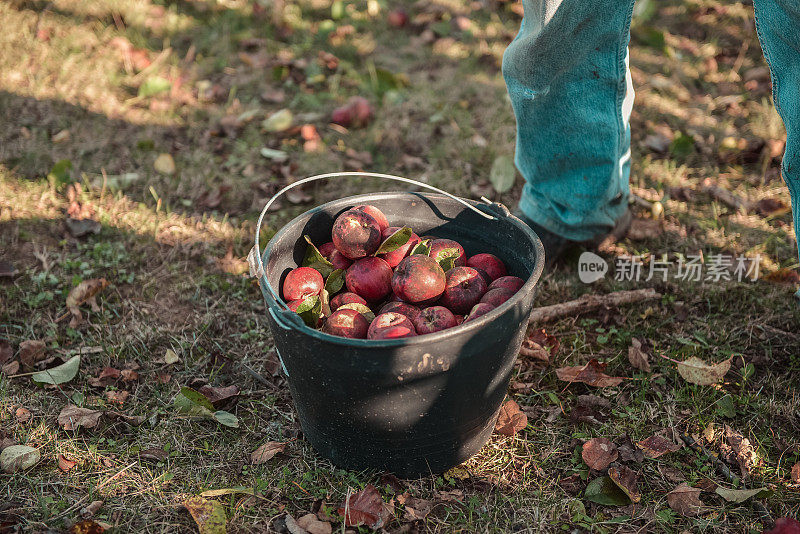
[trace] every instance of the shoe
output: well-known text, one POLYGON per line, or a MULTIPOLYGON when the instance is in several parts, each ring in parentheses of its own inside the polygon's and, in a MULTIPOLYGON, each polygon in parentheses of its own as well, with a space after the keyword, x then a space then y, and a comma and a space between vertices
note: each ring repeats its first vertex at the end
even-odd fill
POLYGON ((628 209, 616 220, 614 228, 609 233, 600 235, 592 239, 583 241, 573 241, 552 232, 533 221, 517 210, 515 215, 531 227, 539 237, 543 244, 545 252, 545 266, 550 267, 572 247, 577 245, 590 249, 597 249, 602 243, 618 241, 625 237, 631 225, 633 217, 632 212, 628 209))

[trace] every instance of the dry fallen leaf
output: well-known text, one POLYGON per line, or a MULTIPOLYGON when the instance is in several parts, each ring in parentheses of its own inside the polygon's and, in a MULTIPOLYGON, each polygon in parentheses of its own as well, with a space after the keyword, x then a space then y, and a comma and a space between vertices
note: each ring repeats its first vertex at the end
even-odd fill
POLYGON ((121 405, 126 401, 129 396, 129 392, 122 390, 114 390, 105 392, 106 399, 110 403, 115 403, 121 405))
POLYGON ((89 428, 93 428, 97 426, 103 413, 102 411, 88 409, 79 407, 69 404, 61 411, 58 417, 58 424, 65 430, 69 431, 78 429, 80 427, 89 428))
POLYGON ((773 283, 794 285, 800 283, 800 273, 794 269, 788 268, 781 268, 767 274, 762 278, 766 281, 773 283))
POLYGON ((763 198, 755 203, 753 207, 758 214, 763 217, 768 217, 778 215, 782 215, 790 212, 791 208, 780 199, 768 198, 763 198))
POLYGON ((594 438, 584 443, 582 449, 582 457, 587 466, 594 470, 601 471, 607 469, 611 463, 615 461, 618 457, 618 453, 617 446, 612 442, 605 438, 602 437, 598 438, 594 438))
POLYGON ((110 284, 104 277, 98 279, 91 279, 83 281, 70 291, 66 300, 66 305, 69 311, 73 316, 69 324, 70 327, 75 328, 82 322, 83 318, 79 306, 87 302, 95 313, 101 310, 96 301, 97 294, 110 284))
POLYGON ((11 445, 4 448, 0 454, 0 469, 5 472, 10 474, 33 467, 41 460, 41 454, 39 449, 24 445, 11 445))
POLYGON ((712 385, 720 382, 725 375, 729 371, 732 361, 732 357, 722 362, 715 364, 708 364, 697 357, 693 356, 677 364, 677 369, 679 374, 687 381, 693 384, 702 385, 712 385))
POLYGON ((729 462, 738 464, 743 476, 750 474, 753 469, 761 464, 762 462, 755 449, 748 439, 738 432, 726 425, 724 429, 724 433, 725 443, 721 444, 720 451, 723 457, 729 462))
POLYGON ((798 462, 792 467, 791 472, 791 479, 792 483, 796 484, 800 484, 800 462, 798 462))
POLYGON ((199 389, 199 392, 206 396, 211 403, 216 407, 223 404, 239 395, 239 388, 235 385, 224 387, 217 387, 206 385, 199 389))
POLYGON ((321 520, 314 514, 307 514, 297 519, 296 524, 310 534, 332 534, 332 527, 331 523, 321 520))
POLYGON ((61 471, 67 472, 77 465, 77 463, 75 460, 69 459, 59 453, 58 458, 58 466, 61 471))
POLYGON ((122 380, 127 382, 131 381, 135 381, 139 380, 139 373, 132 369, 124 369, 119 373, 122 380))
POLYGON ((278 453, 283 452, 286 446, 286 443, 270 441, 259 447, 251 453, 251 463, 257 465, 265 463, 274 457, 278 453))
POLYGON ((0 340, 0 365, 5 364, 13 358, 14 353, 13 349, 9 343, 5 340, 0 340))
POLYGON ((621 466, 617 468, 613 467, 609 468, 608 474, 612 481, 630 498, 633 503, 638 503, 641 499, 641 495, 638 489, 637 481, 638 477, 637 473, 625 466, 621 466))
POLYGON ((103 505, 105 501, 99 500, 95 500, 85 507, 80 510, 80 515, 85 518, 93 517, 100 509, 103 505))
POLYGON ((161 174, 168 175, 174 174, 176 170, 176 166, 173 157, 168 153, 160 153, 154 161, 153 166, 156 171, 161 174))
POLYGON ((36 340, 27 340, 20 343, 19 348, 19 359, 23 369, 26 371, 32 370, 37 363, 45 359, 46 354, 45 350, 46 346, 44 341, 36 340))
POLYGON ((690 487, 686 483, 682 483, 666 495, 669 506, 678 513, 684 516, 689 517, 697 515, 705 505, 699 498, 701 491, 699 488, 690 487))
POLYGON ((634 337, 631 341, 631 345, 628 350, 628 357, 629 361, 634 368, 640 370, 647 372, 652 371, 649 362, 649 356, 643 351, 641 342, 634 337))
POLYGON ((571 421, 576 423, 580 422, 599 425, 608 420, 611 412, 611 402, 606 399, 593 395, 579 395, 577 398, 577 404, 570 412, 569 417, 571 421))
POLYGON ((200 496, 193 496, 184 501, 183 506, 189 511, 196 523, 200 534, 225 534, 227 519, 224 506, 219 501, 206 499, 200 496))
POLYGON ((421 499, 411 496, 406 492, 397 497, 397 502, 404 506, 404 519, 408 521, 424 520, 431 511, 433 507, 433 503, 429 500, 421 499))
POLYGON ((519 405, 514 400, 508 400, 502 405, 495 426, 495 431, 503 435, 512 436, 526 427, 528 422, 527 417, 520 409, 519 405))
POLYGON ((607 363, 602 363, 595 359, 591 359, 587 364, 583 366, 565 367, 556 369, 557 376, 560 380, 570 382, 581 382, 594 387, 611 387, 619 385, 624 379, 621 377, 613 377, 609 376, 604 373, 607 363))
POLYGON ((94 387, 105 387, 114 383, 120 376, 120 372, 118 369, 111 367, 105 367, 101 372, 96 378, 93 377, 88 379, 89 384, 94 387))
POLYGON ((18 361, 14 360, 0 367, 0 372, 5 375, 10 376, 16 375, 20 369, 20 364, 18 361))
POLYGON ((156 447, 152 447, 144 450, 139 453, 140 458, 145 459, 157 461, 163 461, 167 459, 169 455, 165 450, 156 447))
POLYGON ((376 488, 369 483, 364 489, 351 495, 337 510, 338 514, 344 517, 344 522, 345 526, 353 527, 361 525, 365 525, 372 529, 377 529, 383 526, 386 522, 390 515, 390 510, 385 504, 376 488))
POLYGON ((549 363, 551 357, 558 351, 560 344, 556 337, 546 333, 545 329, 530 329, 527 334, 520 349, 520 355, 533 358, 542 362, 549 363))
POLYGON ((644 453, 648 458, 655 459, 669 452, 674 452, 681 449, 683 445, 676 444, 659 435, 653 435, 637 443, 637 445, 644 453))
POLYGON ((70 527, 69 534, 101 534, 106 531, 106 526, 90 519, 86 519, 77 522, 70 527))

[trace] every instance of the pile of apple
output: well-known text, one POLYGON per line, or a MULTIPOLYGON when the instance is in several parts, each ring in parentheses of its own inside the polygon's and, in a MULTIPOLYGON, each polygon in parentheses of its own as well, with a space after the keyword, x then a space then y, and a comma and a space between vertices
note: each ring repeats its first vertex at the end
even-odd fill
POLYGON ((428 236, 419 237, 408 227, 391 227, 383 213, 374 206, 362 205, 350 209, 338 216, 333 225, 331 240, 317 248, 306 235, 308 246, 302 266, 289 271, 282 284, 282 294, 290 309, 300 315, 306 324, 329 334, 350 338, 385 339, 401 338, 437 332, 480 317, 509 299, 525 283, 521 278, 508 275, 505 264, 493 254, 481 253, 467 258, 464 248, 456 241, 428 236))

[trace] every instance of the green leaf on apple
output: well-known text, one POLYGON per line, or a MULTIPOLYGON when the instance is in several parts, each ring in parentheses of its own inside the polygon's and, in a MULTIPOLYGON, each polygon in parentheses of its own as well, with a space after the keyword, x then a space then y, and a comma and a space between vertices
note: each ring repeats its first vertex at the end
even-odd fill
POLYGON ((413 232, 410 227, 402 227, 383 241, 375 253, 376 256, 380 254, 388 253, 397 250, 408 242, 413 232))
POLYGON ((328 276, 326 280, 324 289, 331 295, 338 293, 342 288, 344 284, 344 275, 345 271, 342 269, 334 269, 328 276))
POLYGON ((322 303, 318 295, 311 295, 305 299, 297 308, 295 311, 303 320, 305 324, 315 329, 317 324, 318 323, 322 308, 322 303))
POLYGON ((331 262, 324 257, 313 243, 308 235, 304 235, 304 239, 307 241, 308 245, 302 264, 305 267, 310 267, 318 271, 325 278, 329 276, 334 269, 331 262))
POLYGON ((444 271, 447 272, 455 266, 455 262, 461 255, 459 249, 454 247, 450 247, 448 248, 444 248, 440 250, 434 255, 433 259, 437 261, 444 271))
POLYGON ((423 255, 428 256, 430 253, 430 238, 422 241, 413 247, 409 255, 423 255))
POLYGON ((375 315, 369 307, 363 304, 359 303, 349 303, 338 307, 336 311, 343 309, 352 309, 361 313, 364 317, 370 323, 375 319, 375 315))

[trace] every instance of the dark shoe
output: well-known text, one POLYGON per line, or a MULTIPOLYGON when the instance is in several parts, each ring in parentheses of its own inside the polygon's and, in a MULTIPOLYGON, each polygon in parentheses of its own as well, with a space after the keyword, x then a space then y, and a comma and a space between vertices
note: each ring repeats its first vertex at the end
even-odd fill
POLYGON ((603 242, 615 242, 623 238, 627 234, 633 218, 631 210, 626 210, 617 220, 613 229, 607 234, 600 235, 593 239, 582 241, 573 241, 558 235, 546 229, 528 218, 518 210, 515 215, 532 228, 542 241, 545 251, 545 264, 549 267, 553 265, 567 250, 576 245, 591 249, 597 249, 603 242))

